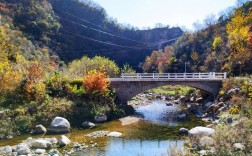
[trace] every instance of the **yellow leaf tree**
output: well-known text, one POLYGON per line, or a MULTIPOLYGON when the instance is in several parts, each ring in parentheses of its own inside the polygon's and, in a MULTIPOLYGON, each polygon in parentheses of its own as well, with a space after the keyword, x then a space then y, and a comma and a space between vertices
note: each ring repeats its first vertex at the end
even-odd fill
POLYGON ((107 89, 108 88, 110 83, 107 79, 107 77, 106 73, 102 71, 92 70, 91 69, 84 77, 83 82, 83 86, 88 94, 96 93, 100 93, 104 94, 107 89))

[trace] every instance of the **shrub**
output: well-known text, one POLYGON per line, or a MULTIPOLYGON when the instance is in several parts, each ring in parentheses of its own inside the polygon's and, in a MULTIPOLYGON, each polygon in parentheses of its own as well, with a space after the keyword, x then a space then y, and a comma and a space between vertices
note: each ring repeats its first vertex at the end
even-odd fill
POLYGON ((109 81, 107 79, 106 73, 101 71, 93 70, 86 73, 88 74, 84 76, 83 82, 83 86, 88 94, 91 94, 100 93, 104 94, 109 86, 109 81))

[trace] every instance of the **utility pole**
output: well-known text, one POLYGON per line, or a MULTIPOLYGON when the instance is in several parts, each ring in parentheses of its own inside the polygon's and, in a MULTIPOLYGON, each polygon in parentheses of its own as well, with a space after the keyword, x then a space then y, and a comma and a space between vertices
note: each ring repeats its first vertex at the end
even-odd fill
POLYGON ((187 72, 186 69, 187 62, 185 62, 185 74, 187 72))

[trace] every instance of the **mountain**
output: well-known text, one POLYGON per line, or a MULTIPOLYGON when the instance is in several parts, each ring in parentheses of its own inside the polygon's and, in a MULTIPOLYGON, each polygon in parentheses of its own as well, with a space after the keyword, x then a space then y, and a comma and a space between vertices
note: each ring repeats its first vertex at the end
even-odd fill
MULTIPOLYGON (((91 56, 101 55, 114 60, 120 65, 127 63, 137 69, 139 62, 143 62, 146 56, 150 54, 153 49, 163 48, 167 45, 174 43, 174 39, 180 37, 184 32, 178 27, 165 27, 146 30, 140 30, 133 27, 121 25, 107 15, 106 11, 100 6, 92 1, 84 0, 81 1, 77 0, 24 0, 20 1, 12 0, 0 0, 0 12, 3 17, 2 24, 6 24, 11 25, 11 29, 19 31, 34 45, 35 49, 47 49, 50 55, 55 58, 58 57, 63 61, 68 62, 80 58, 84 55, 91 56)), ((25 55, 29 55, 27 51, 25 55)))
POLYGON ((153 51, 151 55, 147 56, 142 68, 146 72, 160 71, 161 72, 184 72, 186 67, 188 72, 227 72, 231 75, 250 74, 252 73, 252 63, 251 65, 252 57, 252 3, 250 0, 239 7, 233 9, 227 14, 222 14, 217 20, 208 18, 204 24, 206 28, 193 32, 186 32, 173 44, 165 49, 164 52, 153 51))

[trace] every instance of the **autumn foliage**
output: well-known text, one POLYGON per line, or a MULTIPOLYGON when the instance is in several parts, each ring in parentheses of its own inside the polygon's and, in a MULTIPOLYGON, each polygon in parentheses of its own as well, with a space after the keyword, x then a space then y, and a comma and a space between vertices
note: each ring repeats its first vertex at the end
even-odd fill
POLYGON ((84 76, 83 85, 83 86, 88 94, 95 93, 100 93, 104 94, 107 89, 110 83, 109 82, 107 79, 107 77, 106 73, 102 71, 92 70, 90 71, 84 76))
POLYGON ((43 68, 40 63, 34 62, 28 69, 28 74, 26 80, 25 89, 26 95, 29 100, 38 100, 42 99, 45 93, 46 87, 47 86, 43 83, 44 73, 45 75, 43 68))
POLYGON ((3 93, 7 92, 12 91, 18 86, 19 86, 20 82, 22 78, 22 75, 20 71, 18 70, 14 70, 14 68, 7 62, 2 62, 4 63, 0 63, 0 87, 1 93, 3 93))

